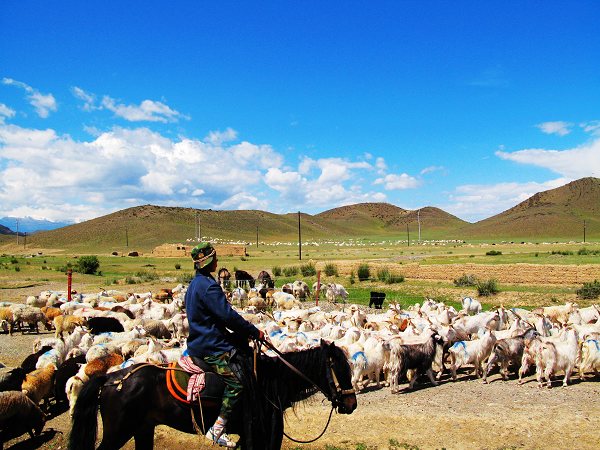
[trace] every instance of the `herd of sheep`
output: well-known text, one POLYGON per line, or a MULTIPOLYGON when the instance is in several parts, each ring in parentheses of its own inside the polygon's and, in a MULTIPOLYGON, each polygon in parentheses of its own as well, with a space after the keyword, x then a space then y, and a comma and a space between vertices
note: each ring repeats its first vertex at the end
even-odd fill
MULTIPOLYGON (((422 375, 427 375, 432 385, 437 385, 448 368, 452 381, 458 378, 458 369, 468 365, 485 383, 489 374, 497 366, 503 379, 507 380, 509 371, 517 372, 519 381, 535 365, 538 384, 550 386, 554 376, 563 373, 563 386, 567 385, 575 368, 581 379, 593 372, 597 377, 600 366, 600 310, 596 305, 581 309, 572 303, 533 310, 500 308, 483 312, 477 299, 465 298, 460 311, 430 299, 405 309, 392 302, 384 312, 367 313, 366 308, 357 305, 325 311, 316 306, 305 308, 304 298, 315 294, 302 280, 278 289, 262 285, 249 289, 238 288, 226 289, 232 303, 245 318, 264 331, 274 346, 281 352, 292 352, 318 345, 322 339, 334 342, 345 351, 352 371, 352 383, 358 393, 370 384, 387 387, 398 393, 401 383, 408 381, 410 390, 422 375)), ((179 360, 185 348, 188 326, 184 305, 186 286, 180 285, 154 294, 111 291, 89 294, 74 294, 69 302, 65 293, 45 291, 36 296, 29 296, 24 303, 0 303, 0 324, 5 333, 38 332, 40 324, 55 335, 42 334, 34 340, 31 354, 17 367, 0 367, 0 433, 22 427, 22 433, 39 434, 44 426, 50 401, 68 403, 71 412, 84 383, 92 377, 142 362, 164 364, 179 360)), ((323 296, 333 302, 339 299, 347 300, 348 293, 341 285, 329 284, 321 287, 323 296)))

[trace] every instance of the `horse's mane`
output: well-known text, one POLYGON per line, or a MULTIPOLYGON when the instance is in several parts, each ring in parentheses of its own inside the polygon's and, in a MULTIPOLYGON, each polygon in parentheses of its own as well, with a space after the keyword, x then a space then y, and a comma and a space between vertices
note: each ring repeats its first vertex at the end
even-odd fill
MULTIPOLYGON (((276 402, 284 409, 292 406, 296 403, 306 399, 317 392, 319 389, 291 371, 279 358, 262 356, 258 369, 258 381, 263 391, 272 402, 276 402)), ((326 358, 337 350, 343 356, 340 348, 320 346, 301 351, 285 353, 285 359, 307 377, 315 383, 323 381, 322 367, 326 367, 326 358)))

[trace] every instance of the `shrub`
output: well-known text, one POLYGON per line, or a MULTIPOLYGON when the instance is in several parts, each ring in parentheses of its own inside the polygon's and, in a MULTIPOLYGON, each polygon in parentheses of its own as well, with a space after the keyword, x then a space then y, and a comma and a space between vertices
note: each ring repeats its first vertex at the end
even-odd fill
POLYGON ((327 263, 325 266, 324 271, 326 276, 338 276, 338 270, 336 265, 332 263, 327 263))
POLYGON ((308 263, 300 266, 300 271, 303 277, 315 276, 316 274, 316 269, 314 263, 308 263))
POLYGON ((100 263, 97 256, 91 255, 83 256, 78 259, 76 269, 77 272, 85 274, 95 274, 100 266, 100 263))
POLYGON ((475 275, 471 274, 467 275, 468 274, 463 274, 462 276, 457 279, 454 279, 453 282, 455 286, 459 287, 476 286, 478 280, 477 279, 475 275))
POLYGON ((189 284, 193 279, 195 275, 191 272, 187 273, 187 272, 178 276, 177 281, 179 283, 185 284, 189 284))
POLYGON ((385 268, 383 268, 377 270, 377 279, 380 281, 384 281, 390 277, 390 273, 389 269, 385 268))
POLYGON ((181 264, 177 263, 175 265, 175 269, 178 270, 182 269, 181 268, 181 264))
POLYGON ((19 261, 16 257, 12 256, 14 257, 11 257, 10 262, 12 264, 18 264, 19 262, 19 261))
POLYGON ((272 269, 273 276, 278 277, 276 276, 281 276, 282 272, 282 271, 281 267, 277 266, 273 266, 272 269))
POLYGON ((369 280, 370 276, 370 269, 368 263, 364 263, 359 266, 357 270, 357 275, 360 282, 369 280))
POLYGON ((495 256, 502 255, 502 252, 500 251, 495 250, 491 250, 485 253, 487 254, 485 255, 490 256, 495 256))
POLYGON ((576 292, 578 296, 583 299, 597 299, 600 295, 600 283, 597 279, 592 282, 584 283, 582 288, 578 289, 576 292))
POLYGON ((476 285, 477 291, 480 296, 488 296, 493 295, 499 292, 496 279, 490 279, 486 281, 478 281, 476 285))
POLYGON ((300 269, 296 266, 289 266, 283 268, 283 275, 287 277, 290 277, 295 275, 298 274, 299 270, 300 269))
POLYGON ((354 272, 351 272, 349 279, 349 283, 351 284, 355 284, 355 277, 354 272))
POLYGON ((584 247, 580 248, 577 253, 579 255, 600 255, 600 250, 592 250, 588 248, 584 247))
POLYGON ((565 250, 562 250, 558 251, 552 251, 551 254, 554 255, 559 255, 566 256, 573 255, 573 252, 571 251, 565 250))
POLYGON ((159 277, 157 273, 156 272, 144 271, 140 271, 135 274, 136 278, 140 280, 139 282, 145 282, 157 280, 159 277))
POLYGON ((14 269, 16 272, 20 272, 21 269, 20 268, 17 264, 15 267, 14 265, 14 269))

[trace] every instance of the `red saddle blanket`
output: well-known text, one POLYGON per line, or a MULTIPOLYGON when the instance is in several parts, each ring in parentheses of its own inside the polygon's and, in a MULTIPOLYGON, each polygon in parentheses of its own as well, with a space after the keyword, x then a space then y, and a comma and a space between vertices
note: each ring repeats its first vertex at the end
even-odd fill
POLYGON ((170 364, 169 368, 174 370, 167 370, 166 380, 167 388, 173 397, 184 403, 189 403, 197 401, 200 394, 206 385, 205 374, 204 370, 193 363, 192 359, 187 356, 182 356, 178 361, 170 364))

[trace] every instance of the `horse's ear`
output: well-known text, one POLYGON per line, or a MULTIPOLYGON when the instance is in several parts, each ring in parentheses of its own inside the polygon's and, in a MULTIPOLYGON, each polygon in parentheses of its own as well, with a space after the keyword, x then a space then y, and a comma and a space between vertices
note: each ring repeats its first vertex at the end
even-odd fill
POLYGON ((336 345, 333 342, 329 343, 329 342, 322 338, 320 344, 322 348, 330 347, 336 345))

